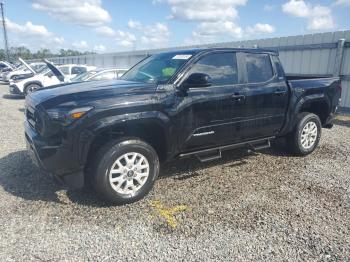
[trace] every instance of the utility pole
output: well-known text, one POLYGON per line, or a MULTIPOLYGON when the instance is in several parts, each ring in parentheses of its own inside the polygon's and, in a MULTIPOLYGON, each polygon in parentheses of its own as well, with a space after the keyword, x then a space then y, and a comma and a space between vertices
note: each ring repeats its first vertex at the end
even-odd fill
POLYGON ((9 55, 8 40, 7 36, 6 23, 4 13, 4 3, 2 2, 0 2, 1 11, 2 19, 3 31, 4 39, 5 53, 7 61, 11 60, 10 59, 9 55))

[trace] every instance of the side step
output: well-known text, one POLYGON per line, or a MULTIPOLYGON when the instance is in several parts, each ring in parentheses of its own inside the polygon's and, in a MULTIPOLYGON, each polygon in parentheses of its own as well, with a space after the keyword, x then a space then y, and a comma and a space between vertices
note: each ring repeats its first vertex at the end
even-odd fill
POLYGON ((221 149, 217 149, 212 152, 205 153, 199 154, 195 154, 195 155, 198 159, 201 162, 205 162, 214 160, 219 159, 220 159, 222 155, 221 154, 221 149))
POLYGON ((182 154, 179 155, 179 158, 183 158, 188 157, 194 155, 197 157, 200 162, 205 162, 218 159, 222 157, 222 151, 239 148, 246 147, 247 147, 249 151, 256 151, 271 147, 270 140, 276 138, 274 137, 269 137, 267 138, 250 141, 234 144, 218 147, 191 152, 182 154))
POLYGON ((266 141, 263 142, 265 143, 257 144, 253 144, 255 145, 250 144, 249 146, 249 150, 253 151, 253 152, 264 149, 272 147, 271 146, 270 140, 266 140, 266 141))

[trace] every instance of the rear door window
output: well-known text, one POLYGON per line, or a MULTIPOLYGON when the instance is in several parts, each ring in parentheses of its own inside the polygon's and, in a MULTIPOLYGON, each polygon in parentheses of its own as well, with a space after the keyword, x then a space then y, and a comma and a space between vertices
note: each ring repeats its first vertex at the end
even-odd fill
POLYGON ((269 54, 253 54, 247 53, 245 57, 247 72, 248 83, 258 83, 265 82, 273 78, 274 74, 269 54))

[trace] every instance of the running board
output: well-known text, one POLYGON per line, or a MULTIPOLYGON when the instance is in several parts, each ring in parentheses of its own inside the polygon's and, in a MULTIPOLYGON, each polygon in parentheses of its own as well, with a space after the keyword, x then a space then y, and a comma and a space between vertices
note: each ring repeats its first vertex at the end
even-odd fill
POLYGON ((195 155, 200 162, 205 162, 214 160, 222 158, 221 157, 221 150, 219 149, 215 150, 214 150, 212 154, 209 153, 203 154, 204 153, 200 154, 195 154, 195 155))
POLYGON ((270 148, 271 145, 270 140, 266 140, 266 141, 263 142, 265 143, 252 145, 250 143, 249 147, 251 148, 248 148, 252 151, 256 151, 268 148, 270 148))
POLYGON ((185 158, 194 155, 197 157, 200 162, 205 162, 218 159, 222 157, 222 151, 224 151, 238 148, 247 147, 251 151, 255 151, 267 148, 271 147, 270 146, 270 140, 276 138, 274 137, 269 137, 267 138, 255 140, 239 143, 227 145, 219 147, 215 147, 213 148, 200 150, 181 154, 177 157, 181 158, 185 158))

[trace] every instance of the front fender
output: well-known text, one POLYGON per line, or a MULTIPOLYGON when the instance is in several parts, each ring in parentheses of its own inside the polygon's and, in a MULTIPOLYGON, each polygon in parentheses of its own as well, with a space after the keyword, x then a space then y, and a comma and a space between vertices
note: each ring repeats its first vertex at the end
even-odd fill
MULTIPOLYGON (((84 164, 86 160, 92 144, 96 137, 106 132, 111 131, 118 130, 118 127, 128 126, 134 124, 140 125, 145 124, 155 124, 161 127, 165 137, 165 141, 164 141, 166 148, 169 148, 170 134, 170 119, 164 113, 156 111, 149 111, 145 112, 141 112, 123 114, 121 115, 109 116, 102 118, 88 126, 87 128, 84 128, 79 137, 79 163, 84 164)), ((125 135, 126 134, 115 132, 116 137, 125 135)))

